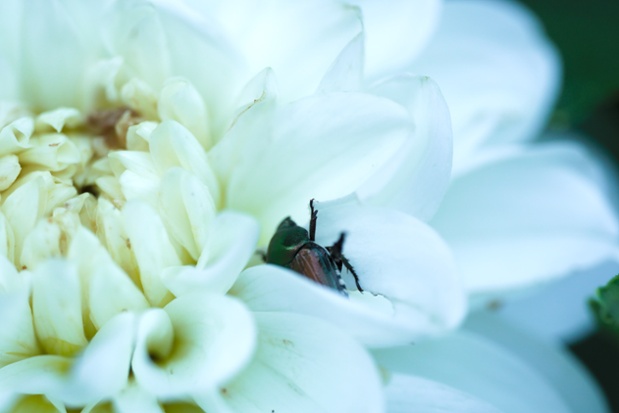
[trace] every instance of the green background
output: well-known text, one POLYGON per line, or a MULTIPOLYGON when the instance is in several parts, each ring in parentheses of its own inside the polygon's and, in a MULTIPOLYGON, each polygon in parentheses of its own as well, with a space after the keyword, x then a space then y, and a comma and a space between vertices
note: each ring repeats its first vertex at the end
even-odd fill
MULTIPOLYGON (((522 2, 540 17, 550 38, 555 42, 562 56, 564 65, 564 81, 563 90, 549 128, 569 129, 584 132, 603 151, 619 164, 619 0, 527 0, 522 2)), ((570 346, 572 351, 580 358, 594 375, 604 390, 614 412, 619 412, 619 342, 613 334, 598 332, 570 346)))

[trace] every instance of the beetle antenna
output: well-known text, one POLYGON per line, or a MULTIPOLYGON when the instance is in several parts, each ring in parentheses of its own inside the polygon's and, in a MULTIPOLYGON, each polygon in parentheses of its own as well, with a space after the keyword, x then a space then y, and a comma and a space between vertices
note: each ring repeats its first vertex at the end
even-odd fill
POLYGON ((315 237, 317 221, 317 216, 318 212, 314 207, 314 199, 312 198, 309 203, 311 214, 309 229, 309 237, 310 241, 315 241, 315 237))
POLYGON ((343 246, 345 239, 345 234, 343 231, 340 236, 336 242, 331 247, 327 247, 327 249, 334 259, 337 265, 340 272, 343 266, 352 274, 355 281, 356 286, 360 293, 365 290, 359 285, 359 278, 352 266, 348 260, 343 254, 343 246))

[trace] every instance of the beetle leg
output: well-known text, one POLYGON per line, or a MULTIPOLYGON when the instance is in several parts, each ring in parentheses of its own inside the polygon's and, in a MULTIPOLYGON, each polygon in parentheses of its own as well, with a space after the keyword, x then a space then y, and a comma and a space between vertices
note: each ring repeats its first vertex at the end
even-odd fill
POLYGON ((311 241, 315 241, 315 237, 317 220, 317 216, 318 212, 314 207, 314 200, 312 197, 309 204, 311 212, 311 215, 309 229, 309 240, 311 241))
POLYGON ((339 269, 341 271, 343 265, 352 274, 355 281, 356 286, 361 293, 365 290, 359 285, 359 278, 352 266, 348 260, 343 254, 343 246, 345 238, 345 234, 343 231, 340 236, 336 242, 331 247, 327 247, 327 249, 331 255, 339 269))

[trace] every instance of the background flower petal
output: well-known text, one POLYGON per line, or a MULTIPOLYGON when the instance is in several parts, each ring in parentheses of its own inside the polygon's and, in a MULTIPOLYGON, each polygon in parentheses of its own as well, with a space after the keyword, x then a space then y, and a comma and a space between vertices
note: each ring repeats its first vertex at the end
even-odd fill
POLYGON ((618 257, 619 224, 604 191, 599 171, 591 158, 579 146, 555 143, 539 145, 531 148, 515 148, 498 152, 493 160, 488 160, 454 180, 432 224, 451 246, 469 292, 475 294, 489 294, 495 298, 497 293, 510 289, 529 286, 596 263, 605 259, 618 257))
POLYGON ((460 413, 501 413, 496 408, 480 399, 439 382, 415 376, 399 374, 390 374, 385 391, 388 404, 388 413, 437 413, 441 412, 460 413))
POLYGON ((417 343, 413 345, 373 351, 379 365, 395 372, 413 375, 436 381, 469 394, 494 406, 503 413, 532 412, 540 412, 567 413, 572 411, 553 386, 528 365, 524 363, 502 348, 482 337, 465 332, 457 332, 441 338, 417 343))
POLYGON ((446 2, 437 31, 410 68, 416 73, 422 73, 435 79, 439 85, 451 110, 454 133, 454 161, 456 165, 467 162, 478 148, 511 142, 532 139, 545 123, 558 93, 560 69, 557 52, 544 36, 537 20, 523 7, 512 1, 474 0, 446 2))
POLYGON ((542 340, 523 330, 517 328, 511 323, 495 314, 484 312, 478 312, 468 319, 464 327, 467 330, 484 336, 535 368, 536 372, 545 378, 571 407, 571 411, 576 412, 605 413, 610 411, 600 390, 590 374, 571 353, 556 344, 542 340))

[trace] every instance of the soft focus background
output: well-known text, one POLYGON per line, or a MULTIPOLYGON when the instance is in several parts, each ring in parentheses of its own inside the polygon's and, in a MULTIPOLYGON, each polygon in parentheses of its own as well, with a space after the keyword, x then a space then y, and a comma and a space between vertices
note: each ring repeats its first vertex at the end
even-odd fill
MULTIPOLYGON (((563 90, 549 127, 550 132, 586 135, 592 144, 606 159, 613 170, 619 163, 619 0, 594 0, 586 2, 578 0, 520 0, 540 17, 549 36, 559 48, 564 64, 564 81, 563 90)), ((605 392, 614 411, 619 413, 619 340, 595 329, 585 302, 597 286, 604 284, 613 276, 619 273, 619 264, 609 262, 583 273, 573 274, 540 295, 508 305, 500 311, 502 315, 549 339, 559 339, 571 343, 570 348, 585 364, 598 380, 605 392)), ((613 193, 619 198, 619 187, 613 193)))

